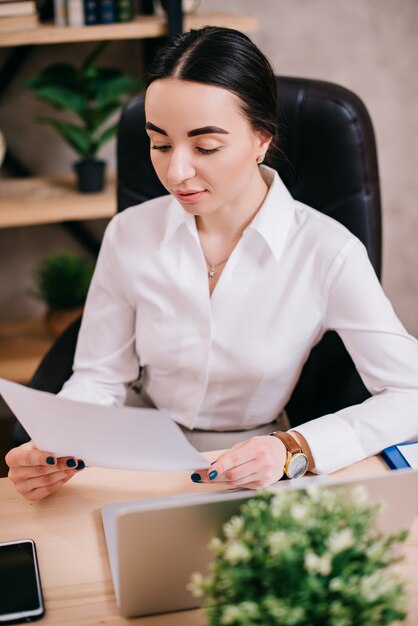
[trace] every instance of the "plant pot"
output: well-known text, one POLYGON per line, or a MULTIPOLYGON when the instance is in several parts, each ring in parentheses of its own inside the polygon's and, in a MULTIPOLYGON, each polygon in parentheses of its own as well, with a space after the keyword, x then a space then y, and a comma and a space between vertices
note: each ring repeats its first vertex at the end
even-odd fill
POLYGON ((48 334, 54 339, 58 338, 70 324, 81 316, 83 311, 83 305, 76 308, 67 310, 49 310, 46 315, 45 322, 48 334))
POLYGON ((75 163, 74 166, 77 176, 78 184, 78 191, 85 193, 93 193, 102 191, 104 189, 105 179, 105 173, 106 163, 102 160, 83 160, 75 163))

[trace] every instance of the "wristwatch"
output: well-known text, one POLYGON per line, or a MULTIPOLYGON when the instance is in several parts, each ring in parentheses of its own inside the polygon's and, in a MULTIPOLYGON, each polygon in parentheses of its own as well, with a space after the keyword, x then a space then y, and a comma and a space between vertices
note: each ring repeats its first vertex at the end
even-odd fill
POLYGON ((288 432, 277 431, 269 434, 281 440, 285 447, 287 452, 284 468, 284 472, 287 477, 291 479, 302 477, 307 471, 309 462, 307 455, 296 441, 288 432))

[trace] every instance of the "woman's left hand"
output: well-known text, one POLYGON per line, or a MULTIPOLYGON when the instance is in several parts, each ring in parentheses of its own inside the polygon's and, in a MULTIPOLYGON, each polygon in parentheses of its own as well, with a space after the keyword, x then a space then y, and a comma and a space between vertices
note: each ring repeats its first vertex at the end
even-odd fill
POLYGON ((237 444, 220 455, 208 470, 198 470, 191 477, 194 482, 224 483, 229 488, 242 487, 252 489, 260 489, 278 481, 283 475, 286 456, 286 450, 284 445, 278 438, 268 435, 264 436, 258 436, 237 444))

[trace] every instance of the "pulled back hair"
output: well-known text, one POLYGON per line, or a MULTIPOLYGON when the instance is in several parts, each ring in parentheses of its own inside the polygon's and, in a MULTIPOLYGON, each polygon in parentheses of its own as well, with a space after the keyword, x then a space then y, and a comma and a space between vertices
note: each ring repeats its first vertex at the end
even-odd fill
POLYGON ((157 57, 146 79, 146 86, 159 79, 172 78, 212 85, 223 88, 237 96, 243 113, 254 130, 263 131, 273 138, 268 153, 278 148, 278 136, 277 128, 279 108, 275 76, 270 62, 252 41, 245 34, 230 28, 208 26, 198 29, 193 29, 178 36, 164 47, 157 57))

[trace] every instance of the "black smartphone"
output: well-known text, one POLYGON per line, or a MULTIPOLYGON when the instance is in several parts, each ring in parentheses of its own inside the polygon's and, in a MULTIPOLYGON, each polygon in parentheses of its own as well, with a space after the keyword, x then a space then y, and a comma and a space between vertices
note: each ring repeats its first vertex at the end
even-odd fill
POLYGON ((14 624, 33 621, 41 618, 45 614, 35 543, 30 539, 23 539, 14 541, 0 542, 0 625, 7 624, 14 624))

